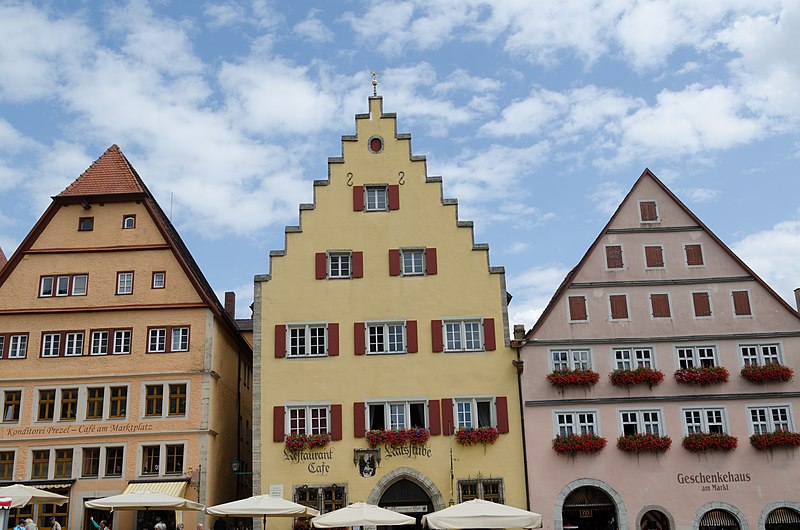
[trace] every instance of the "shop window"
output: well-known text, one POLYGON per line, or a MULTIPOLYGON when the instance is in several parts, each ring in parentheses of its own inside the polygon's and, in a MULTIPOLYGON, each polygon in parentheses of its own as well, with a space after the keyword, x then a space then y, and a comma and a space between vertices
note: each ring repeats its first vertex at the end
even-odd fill
POLYGON ((504 504, 503 497, 503 483, 502 479, 469 479, 458 481, 459 502, 464 502, 476 499, 480 499, 500 504, 504 504))

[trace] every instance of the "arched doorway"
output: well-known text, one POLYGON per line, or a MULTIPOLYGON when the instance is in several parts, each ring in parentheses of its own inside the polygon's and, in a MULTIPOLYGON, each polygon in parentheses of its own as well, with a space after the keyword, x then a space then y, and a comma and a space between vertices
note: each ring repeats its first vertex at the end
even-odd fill
POLYGON ((729 511, 721 509, 712 509, 705 513, 700 520, 699 529, 702 530, 740 530, 740 525, 738 519, 729 511))
POLYGON ((670 530, 669 520, 665 514, 658 510, 650 510, 643 515, 640 522, 640 530, 670 530))
POLYGON ((768 515, 765 522, 765 530, 800 530, 800 513, 793 509, 786 507, 782 507, 772 510, 768 515))
POLYGON ((563 530, 616 530, 618 518, 616 507, 612 499, 602 489, 592 486, 582 486, 569 493, 563 503, 562 512, 563 530))
MULTIPOLYGON (((422 528, 421 523, 422 516, 433 511, 433 501, 426 491, 418 484, 406 478, 397 481, 390 485, 384 492, 380 498, 378 505, 416 518, 415 530, 419 530, 422 528)), ((377 527, 381 530, 391 530, 392 527, 377 527)), ((410 528, 410 524, 403 527, 410 528)))

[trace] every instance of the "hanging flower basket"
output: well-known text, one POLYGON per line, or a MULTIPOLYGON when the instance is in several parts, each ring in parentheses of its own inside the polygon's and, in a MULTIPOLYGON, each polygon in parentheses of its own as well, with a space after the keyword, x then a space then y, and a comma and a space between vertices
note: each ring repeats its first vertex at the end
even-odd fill
POLYGON ((495 443, 499 436, 499 433, 497 429, 492 427, 478 427, 480 428, 469 429, 461 428, 456 431, 456 442, 463 446, 469 446, 481 444, 485 446, 495 443))
POLYGON ((556 370, 546 376, 547 379, 553 386, 561 388, 572 386, 590 387, 596 384, 599 380, 599 374, 590 369, 586 370, 556 370))
POLYGON ((590 454, 599 452, 603 450, 607 444, 607 440, 594 434, 571 434, 564 436, 557 436, 552 442, 553 449, 559 454, 572 454, 583 453, 590 454))
POLYGON ((729 373, 726 368, 719 366, 713 367, 703 367, 683 368, 676 371, 674 375, 677 382, 683 384, 707 386, 713 384, 726 383, 729 379, 729 373))
POLYGON ((430 437, 430 432, 424 428, 413 428, 402 430, 387 430, 383 429, 375 430, 371 430, 366 433, 366 439, 371 448, 383 444, 398 447, 408 443, 412 445, 424 445, 430 437))
POLYGON ((315 434, 311 435, 293 434, 285 436, 285 449, 290 452, 295 453, 308 449, 322 448, 327 446, 331 439, 329 434, 325 433, 326 434, 315 434))
POLYGON ((771 449, 777 447, 800 447, 800 433, 784 430, 779 430, 774 432, 761 434, 753 434, 750 438, 751 445, 757 449, 762 450, 771 449))
POLYGON ((666 452, 671 447, 672 439, 668 436, 661 436, 644 433, 640 434, 624 435, 619 437, 617 441, 617 446, 621 451, 629 453, 656 452, 666 452))
POLYGON ((730 451, 736 448, 738 444, 738 440, 736 437, 722 433, 695 433, 687 435, 683 438, 682 445, 685 449, 691 452, 722 451, 730 451))
POLYGON ((323 448, 327 446, 331 439, 329 434, 325 433, 326 434, 315 434, 307 436, 307 444, 306 444, 309 449, 319 448, 323 448))
POLYGON ((794 373, 793 369, 787 366, 776 364, 768 364, 764 365, 752 365, 743 367, 740 373, 743 378, 753 383, 760 384, 771 382, 788 382, 792 380, 794 373))
POLYGON ((647 384, 650 388, 662 382, 665 376, 662 371, 653 369, 648 367, 640 367, 633 370, 621 369, 616 370, 609 373, 609 378, 612 385, 622 387, 629 387, 641 384, 647 384))

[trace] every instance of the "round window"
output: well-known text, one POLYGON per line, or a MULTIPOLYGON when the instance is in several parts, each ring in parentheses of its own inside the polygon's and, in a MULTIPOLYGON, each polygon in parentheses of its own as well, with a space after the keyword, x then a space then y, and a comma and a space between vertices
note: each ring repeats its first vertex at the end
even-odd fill
POLYGON ((369 142, 369 146, 370 150, 374 153, 377 153, 381 151, 383 147, 383 143, 381 139, 382 138, 376 137, 372 137, 369 142))

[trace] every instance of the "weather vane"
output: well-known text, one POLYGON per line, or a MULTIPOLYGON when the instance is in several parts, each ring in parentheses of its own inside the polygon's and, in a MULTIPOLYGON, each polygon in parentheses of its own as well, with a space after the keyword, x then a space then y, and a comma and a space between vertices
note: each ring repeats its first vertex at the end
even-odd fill
POLYGON ((373 70, 371 74, 372 76, 373 96, 377 96, 377 87, 378 83, 377 78, 378 73, 374 71, 373 70))

